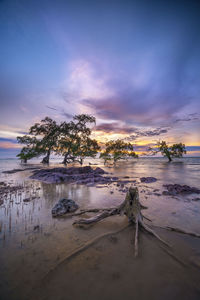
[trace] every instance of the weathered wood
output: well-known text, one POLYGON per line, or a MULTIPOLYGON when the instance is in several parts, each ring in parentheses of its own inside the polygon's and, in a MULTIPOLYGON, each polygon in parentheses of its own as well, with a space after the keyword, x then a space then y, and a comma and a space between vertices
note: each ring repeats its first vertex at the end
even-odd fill
POLYGON ((115 215, 121 214, 125 214, 128 218, 129 222, 135 224, 136 228, 135 235, 135 243, 134 241, 135 249, 135 256, 139 255, 138 254, 138 245, 139 231, 139 227, 141 227, 146 231, 151 234, 155 237, 161 242, 168 246, 169 246, 169 244, 159 237, 159 235, 143 222, 143 216, 141 212, 143 208, 139 200, 139 196, 138 189, 137 187, 130 187, 122 204, 115 208, 109 209, 104 209, 98 214, 90 218, 85 218, 77 220, 72 224, 79 226, 94 224, 108 217, 115 215))
POLYGON ((105 210, 101 213, 93 217, 85 219, 76 220, 73 224, 74 225, 87 225, 98 222, 99 221, 110 216, 118 214, 118 212, 116 208, 110 211, 108 210, 105 210))

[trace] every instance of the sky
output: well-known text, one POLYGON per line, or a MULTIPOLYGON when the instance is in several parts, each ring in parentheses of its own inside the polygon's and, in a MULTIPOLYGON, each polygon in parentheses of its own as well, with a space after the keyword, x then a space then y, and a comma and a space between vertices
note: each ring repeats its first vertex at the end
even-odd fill
POLYGON ((0 0, 0 155, 18 151, 20 146, 16 142, 16 136, 25 134, 32 124, 48 116, 58 121, 69 120, 75 114, 86 113, 94 115, 97 121, 92 136, 103 143, 109 140, 120 138, 135 144, 138 151, 142 153, 147 146, 155 144, 159 140, 165 140, 170 143, 181 142, 185 143, 190 156, 200 156, 200 37, 199 33, 200 23, 200 1, 158 0, 107 1, 71 0, 40 0, 0 0))

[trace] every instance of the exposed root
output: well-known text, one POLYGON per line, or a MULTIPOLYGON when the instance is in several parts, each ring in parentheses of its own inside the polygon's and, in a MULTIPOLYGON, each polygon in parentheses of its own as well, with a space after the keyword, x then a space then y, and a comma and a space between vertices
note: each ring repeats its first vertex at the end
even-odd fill
POLYGON ((153 235, 160 241, 166 245, 170 247, 171 247, 168 243, 161 238, 159 236, 157 233, 145 224, 144 223, 144 222, 140 220, 139 223, 141 226, 142 227, 148 232, 153 235))
MULTIPOLYGON (((102 211, 98 214, 90 218, 85 218, 77 220, 72 224, 80 226, 86 225, 90 225, 94 223, 98 222, 108 217, 119 214, 124 214, 128 217, 129 221, 130 222, 135 224, 136 226, 135 237, 135 243, 134 241, 135 249, 135 256, 138 256, 138 235, 139 225, 143 228, 149 233, 153 235, 160 241, 166 245, 169 246, 169 244, 162 239, 150 228, 143 222, 143 215, 142 216, 141 210, 147 208, 140 204, 138 189, 133 187, 131 187, 127 193, 125 199, 120 206, 119 206, 115 208, 100 210, 102 211)), ((152 221, 146 217, 144 217, 145 218, 150 221, 152 221)), ((77 213, 81 215, 82 212, 77 213)), ((97 211, 96 209, 95 212, 97 211)))
POLYGON ((77 216, 88 213, 96 213, 104 211, 110 211, 116 208, 93 208, 89 209, 81 210, 75 213, 69 213, 62 216, 62 218, 71 217, 77 216))
MULTIPOLYGON (((79 212, 73 214, 70 216, 77 216, 89 212, 98 212, 100 213, 90 218, 85 218, 77 220, 72 224, 83 227, 85 225, 90 225, 98 222, 108 217, 115 215, 120 215, 124 214, 127 216, 130 223, 135 224, 135 235, 134 239, 135 257, 139 256, 138 255, 138 251, 139 227, 143 228, 147 232, 154 236, 158 240, 166 246, 171 247, 168 243, 164 240, 151 228, 143 222, 143 218, 151 221, 150 219, 142 215, 141 210, 147 208, 141 204, 139 200, 139 195, 137 187, 130 187, 126 195, 126 197, 122 204, 115 208, 95 209, 82 210, 79 212)), ((176 232, 190 235, 196 237, 200 238, 200 234, 198 234, 191 232, 187 232, 181 229, 167 226, 169 227, 161 227, 161 228, 176 232)), ((172 253, 165 248, 165 250, 169 255, 173 257, 178 261, 179 260, 183 264, 185 264, 181 260, 172 253)))
POLYGON ((135 250, 135 257, 139 256, 138 255, 138 220, 136 220, 136 224, 135 235, 135 244, 134 242, 135 250))
POLYGON ((154 225, 152 226, 167 230, 172 231, 183 234, 188 235, 195 237, 200 238, 200 234, 196 234, 198 233, 184 231, 184 230, 179 228, 168 226, 166 227, 162 226, 154 225))
POLYGON ((143 205, 140 203, 141 210, 142 209, 148 209, 148 207, 143 205))
POLYGON ((85 219, 86 218, 82 219, 81 219, 74 221, 73 225, 89 225, 93 223, 95 223, 101 220, 111 216, 114 215, 118 214, 118 209, 115 208, 115 209, 108 211, 110 210, 105 210, 101 213, 93 217, 85 219))
POLYGON ((182 266, 187 267, 189 266, 182 260, 182 259, 178 257, 168 249, 167 248, 160 245, 159 245, 161 248, 163 250, 176 261, 182 265, 182 266))
POLYGON ((62 265, 64 264, 62 263, 66 263, 70 261, 75 257, 86 250, 90 247, 92 246, 102 239, 111 235, 115 235, 125 230, 126 229, 131 225, 129 224, 118 230, 113 232, 109 232, 96 237, 93 239, 87 242, 82 246, 77 249, 67 256, 61 261, 52 269, 48 271, 46 275, 44 276, 43 281, 48 276, 54 271, 62 265))
POLYGON ((199 238, 200 238, 200 234, 199 234, 192 232, 188 232, 178 228, 166 226, 168 227, 164 228, 171 231, 175 231, 175 232, 184 234, 199 238))
POLYGON ((152 222, 152 220, 142 214, 142 217, 147 220, 151 222, 152 222))

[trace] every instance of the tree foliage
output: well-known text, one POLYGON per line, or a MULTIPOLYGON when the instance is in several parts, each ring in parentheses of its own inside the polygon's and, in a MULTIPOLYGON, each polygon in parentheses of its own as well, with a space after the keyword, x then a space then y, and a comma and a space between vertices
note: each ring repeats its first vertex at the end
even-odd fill
POLYGON ((45 150, 42 145, 40 141, 35 137, 33 137, 26 135, 18 137, 17 136, 17 141, 22 144, 25 145, 21 150, 21 152, 16 156, 18 157, 24 162, 26 163, 29 159, 40 156, 45 154, 45 150))
POLYGON ((77 161, 82 164, 85 157, 94 157, 100 149, 98 145, 97 141, 90 138, 91 132, 91 128, 89 127, 91 124, 95 124, 96 119, 92 116, 85 114, 73 116, 73 120, 68 123, 67 122, 63 122, 60 124, 48 117, 44 119, 30 127, 29 135, 25 135, 21 137, 17 137, 18 142, 25 145, 17 156, 26 162, 29 159, 43 155, 45 155, 42 161, 44 163, 49 163, 50 154, 54 152, 58 154, 64 155, 64 159, 63 163, 67 164, 71 162, 77 161))
POLYGON ((81 114, 83 115, 78 115, 74 116, 72 121, 69 123, 63 122, 61 125, 61 137, 59 141, 59 148, 58 152, 65 156, 63 162, 64 164, 77 161, 82 165, 84 157, 94 157, 100 149, 96 140, 90 138, 91 130, 90 125, 95 124, 96 120, 95 117, 85 114, 81 114))
POLYGON ((104 159, 104 165, 107 161, 112 160, 113 160, 115 164, 118 160, 123 159, 130 157, 138 157, 138 155, 134 152, 134 148, 132 144, 131 143, 127 143, 122 140, 119 139, 115 141, 112 140, 106 143, 106 149, 100 154, 100 158, 104 159))
POLYGON ((25 161, 34 157, 37 157, 43 155, 47 155, 43 158, 42 162, 45 163, 49 163, 49 160, 51 152, 57 147, 57 143, 59 135, 59 127, 55 121, 48 117, 45 118, 38 123, 36 123, 30 127, 29 131, 29 135, 26 135, 21 137, 17 137, 17 141, 22 144, 25 144, 26 146, 22 148, 21 152, 18 154, 18 158, 19 157, 25 161))
POLYGON ((179 158, 183 156, 183 154, 187 154, 186 153, 185 145, 181 143, 174 144, 171 146, 170 146, 165 142, 167 141, 160 141, 157 143, 157 147, 155 149, 153 148, 149 148, 149 151, 151 151, 151 154, 154 155, 159 152, 165 157, 167 157, 170 162, 172 161, 172 158, 179 158))

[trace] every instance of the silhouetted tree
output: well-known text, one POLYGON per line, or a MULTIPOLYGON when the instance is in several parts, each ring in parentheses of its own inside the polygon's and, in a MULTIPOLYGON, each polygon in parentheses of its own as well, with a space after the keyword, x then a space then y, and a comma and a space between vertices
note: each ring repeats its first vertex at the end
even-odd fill
POLYGON ((27 145, 23 147, 20 152, 17 156, 18 157, 25 163, 30 159, 34 157, 37 157, 43 154, 44 156, 45 152, 45 148, 44 150, 40 142, 36 137, 33 137, 26 135, 18 137, 17 138, 18 143, 20 143, 25 145, 27 145))
POLYGON ((165 157, 167 157, 169 162, 173 161, 172 160, 172 158, 179 158, 183 156, 183 154, 187 154, 186 153, 185 145, 181 143, 174 144, 171 146, 167 145, 166 141, 162 141, 161 143, 160 140, 157 144, 156 148, 149 148, 149 152, 150 151, 152 155, 154 155, 159 152, 165 157))
POLYGON ((42 122, 36 123, 32 126, 31 127, 29 131, 29 135, 26 135, 22 137, 17 137, 18 142, 26 145, 21 151, 18 155, 18 157, 19 157, 25 161, 26 161, 31 158, 43 155, 47 155, 43 158, 42 163, 49 163, 49 161, 50 155, 53 150, 56 150, 58 138, 60 134, 60 130, 59 127, 55 121, 48 117, 44 119, 40 121, 42 122))
POLYGON ((117 139, 119 140, 113 141, 113 140, 106 143, 106 149, 100 154, 100 158, 103 158, 104 160, 104 164, 109 160, 113 160, 115 165, 118 160, 123 159, 130 157, 134 157, 136 158, 139 156, 134 152, 134 148, 132 144, 130 143, 124 142, 123 140, 117 139))
POLYGON ((91 133, 91 129, 88 125, 95 124, 95 117, 85 114, 80 114, 82 115, 77 115, 73 117, 73 121, 68 123, 64 122, 60 125, 61 136, 59 140, 58 152, 64 155, 63 163, 65 164, 77 161, 82 165, 83 161, 85 157, 95 157, 95 156, 100 148, 98 145, 97 141, 90 138, 91 133))

